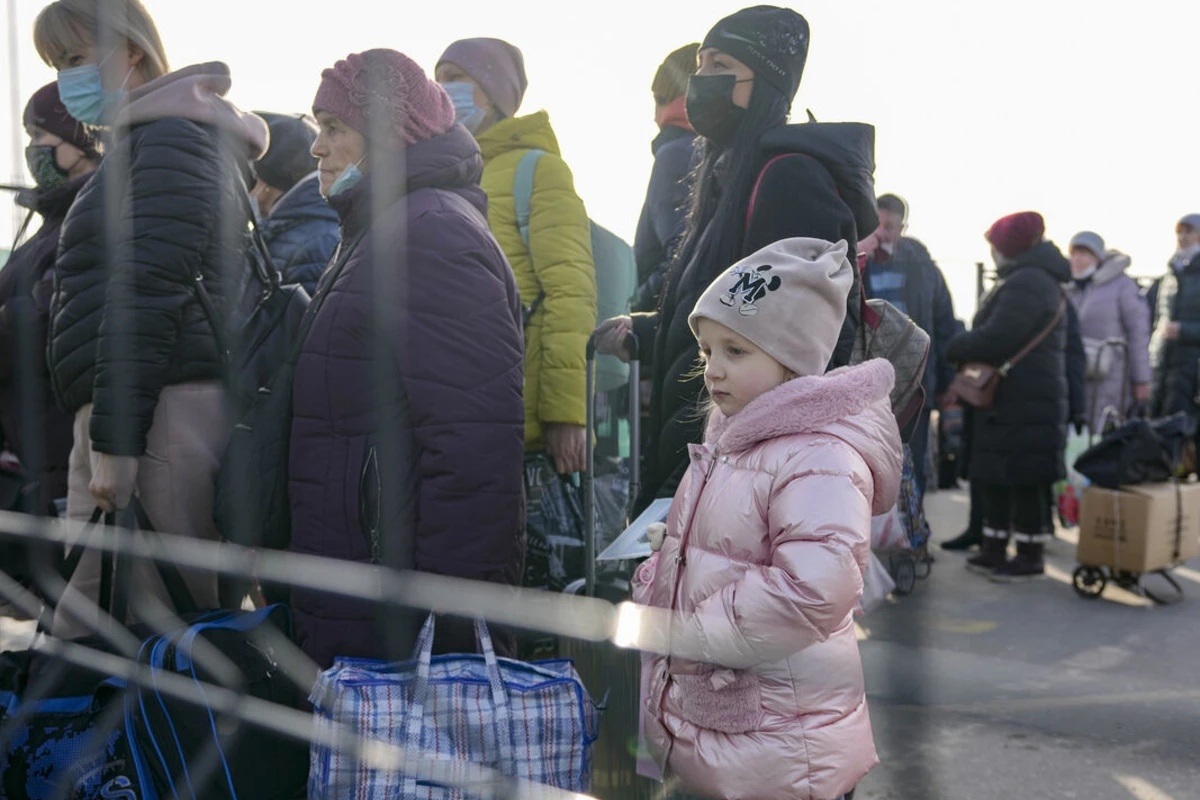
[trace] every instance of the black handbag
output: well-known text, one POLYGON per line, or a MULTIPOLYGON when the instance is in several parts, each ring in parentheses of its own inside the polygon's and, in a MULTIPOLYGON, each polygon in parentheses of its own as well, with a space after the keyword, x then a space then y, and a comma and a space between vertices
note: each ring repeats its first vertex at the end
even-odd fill
POLYGON ((283 550, 290 544, 291 525, 287 467, 292 421, 292 389, 297 359, 318 311, 361 239, 361 235, 355 239, 341 244, 314 297, 288 341, 288 348, 270 379, 256 388, 244 413, 239 416, 222 460, 215 487, 214 522, 225 539, 246 547, 261 547, 283 550))
POLYGON ((226 383, 233 400, 233 413, 237 419, 250 408, 262 387, 268 386, 287 358, 301 333, 302 321, 311 301, 306 290, 298 284, 282 285, 280 273, 274 267, 269 250, 254 218, 245 185, 242 181, 240 197, 244 211, 251 220, 250 246, 246 252, 247 268, 243 273, 244 283, 239 289, 238 300, 230 306, 227 319, 223 321, 198 269, 193 275, 195 291, 212 329, 222 359, 226 383))

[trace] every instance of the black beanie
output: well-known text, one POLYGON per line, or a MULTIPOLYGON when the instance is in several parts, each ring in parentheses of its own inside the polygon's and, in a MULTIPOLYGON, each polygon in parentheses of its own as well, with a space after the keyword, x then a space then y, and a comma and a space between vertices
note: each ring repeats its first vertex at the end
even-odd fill
POLYGON ((789 100, 794 99, 800 83, 806 60, 809 43, 809 26, 804 17, 791 9, 762 5, 743 9, 717 23, 704 39, 702 48, 716 48, 743 62, 754 71, 756 76, 777 89, 789 100))
POLYGON ((270 134, 268 151, 253 164, 256 177, 275 189, 286 192, 302 179, 317 170, 317 160, 310 152, 319 130, 314 121, 303 115, 288 115, 265 112, 255 112, 267 122, 270 134))

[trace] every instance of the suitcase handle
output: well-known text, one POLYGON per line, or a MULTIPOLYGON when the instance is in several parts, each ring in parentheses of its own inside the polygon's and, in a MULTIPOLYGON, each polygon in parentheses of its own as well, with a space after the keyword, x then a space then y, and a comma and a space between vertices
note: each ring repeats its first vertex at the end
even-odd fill
MULTIPOLYGON (((596 579, 595 456, 595 445, 594 436, 596 424, 595 387, 596 334, 592 333, 587 342, 586 353, 586 395, 587 401, 586 444, 586 472, 583 477, 584 499, 584 523, 585 594, 589 597, 595 597, 596 579)), ((630 490, 627 511, 636 501, 640 488, 640 340, 632 330, 625 336, 630 355, 629 395, 630 399, 630 490)))

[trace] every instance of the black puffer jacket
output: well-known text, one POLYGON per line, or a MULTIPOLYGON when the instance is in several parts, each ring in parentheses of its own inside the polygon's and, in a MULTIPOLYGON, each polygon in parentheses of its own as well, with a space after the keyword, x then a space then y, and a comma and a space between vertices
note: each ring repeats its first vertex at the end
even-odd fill
MULTIPOLYGON (((780 127, 766 133, 760 142, 756 173, 762 177, 751 213, 749 195, 738 204, 749 212, 738 258, 743 258, 779 240, 794 237, 811 237, 834 242, 846 240, 854 253, 860 228, 872 230, 877 226, 872 189, 861 187, 860 195, 871 198, 868 204, 854 203, 848 180, 837 181, 833 171, 846 162, 847 154, 828 149, 828 142, 813 139, 833 133, 832 142, 839 143, 838 133, 872 134, 859 140, 859 170, 867 181, 873 168, 873 130, 861 125, 854 129, 806 124, 780 127)), ((648 426, 649 446, 638 508, 644 508, 655 498, 672 496, 688 466, 687 445, 701 442, 705 423, 701 401, 705 388, 697 365, 698 347, 687 320, 701 294, 730 264, 692 262, 673 265, 666 280, 658 313, 634 315, 634 325, 652 381, 652 408, 648 426)), ((838 367, 848 363, 860 314, 860 286, 856 269, 844 330, 833 360, 838 367)))
POLYGON ((1200 386, 1197 381, 1200 370, 1200 254, 1180 270, 1170 269, 1159 285, 1156 317, 1159 322, 1151 342, 1151 360, 1155 373, 1152 409, 1154 416, 1166 416, 1183 411, 1196 419, 1200 414, 1200 410, 1195 401, 1200 386), (1178 340, 1168 341, 1159 333, 1165 322, 1179 322, 1180 334, 1178 340))
MULTIPOLYGON (((1001 381, 992 410, 972 409, 970 480, 992 485, 1048 485, 1066 476, 1063 463, 1069 407, 1067 367, 1068 319, 1064 313, 1052 332, 1001 381)), ((970 331, 961 334, 948 345, 947 359, 955 363, 980 362, 999 366, 1013 357, 1051 323, 1063 299, 1060 285, 1070 279, 1070 264, 1053 243, 1045 241, 999 270, 997 284, 983 301, 970 331)))
POLYGON ((61 234, 47 357, 58 403, 71 414, 89 402, 94 403, 90 432, 94 450, 113 455, 141 456, 162 387, 219 378, 222 370, 212 328, 194 291, 194 275, 198 269, 217 303, 222 302, 222 284, 245 266, 246 215, 234 163, 261 152, 266 123, 236 111, 220 97, 228 87, 228 70, 222 64, 207 64, 169 74, 135 91, 118 124, 115 148, 70 209, 61 234), (156 119, 156 108, 166 106, 180 115, 156 119), (209 94, 209 103, 190 99, 209 94), (115 239, 106 242, 106 226, 115 239))

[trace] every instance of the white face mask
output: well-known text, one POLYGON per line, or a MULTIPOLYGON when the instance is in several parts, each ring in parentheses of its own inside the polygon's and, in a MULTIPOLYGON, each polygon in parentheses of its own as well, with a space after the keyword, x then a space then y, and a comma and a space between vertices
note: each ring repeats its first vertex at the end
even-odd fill
POLYGON ((1072 275, 1075 280, 1084 280, 1094 275, 1098 269, 1097 265, 1094 264, 1089 267, 1081 271, 1072 270, 1072 275))

